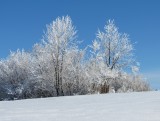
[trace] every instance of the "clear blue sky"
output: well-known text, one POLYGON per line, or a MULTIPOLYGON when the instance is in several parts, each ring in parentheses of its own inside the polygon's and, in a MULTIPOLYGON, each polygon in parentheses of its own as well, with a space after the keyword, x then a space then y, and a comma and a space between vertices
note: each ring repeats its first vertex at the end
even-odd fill
POLYGON ((149 80, 153 88, 160 88, 160 0, 96 0, 34 0, 0 0, 0 58, 6 58, 10 50, 14 51, 18 48, 20 49, 31 50, 33 43, 40 42, 47 23, 48 24, 58 16, 63 16, 68 15, 72 18, 73 22, 77 29, 79 38, 84 41, 82 46, 86 46, 86 45, 91 43, 94 38, 98 28, 102 30, 108 19, 114 19, 116 24, 119 28, 119 32, 125 32, 129 34, 132 42, 133 43, 137 42, 134 47, 135 47, 135 54, 137 58, 141 65, 141 71, 149 80))

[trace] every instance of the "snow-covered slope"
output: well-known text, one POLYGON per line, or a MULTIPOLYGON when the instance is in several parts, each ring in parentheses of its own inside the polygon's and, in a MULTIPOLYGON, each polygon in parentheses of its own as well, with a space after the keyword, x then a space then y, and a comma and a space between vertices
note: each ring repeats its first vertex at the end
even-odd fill
POLYGON ((158 91, 156 92, 146 92, 136 93, 114 94, 92 95, 80 96, 56 97, 52 98, 38 99, 33 99, 14 101, 4 101, 0 102, 0 121, 160 121, 160 92, 158 91))

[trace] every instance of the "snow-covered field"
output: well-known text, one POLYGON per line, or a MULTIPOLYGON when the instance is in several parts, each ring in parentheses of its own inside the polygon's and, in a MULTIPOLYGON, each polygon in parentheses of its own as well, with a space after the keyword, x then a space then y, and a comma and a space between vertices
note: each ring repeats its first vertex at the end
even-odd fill
POLYGON ((148 92, 117 94, 109 94, 95 95, 77 96, 55 97, 53 98, 37 99, 20 100, 14 101, 1 101, 0 104, 0 121, 160 121, 160 92, 158 91, 156 92, 148 92))

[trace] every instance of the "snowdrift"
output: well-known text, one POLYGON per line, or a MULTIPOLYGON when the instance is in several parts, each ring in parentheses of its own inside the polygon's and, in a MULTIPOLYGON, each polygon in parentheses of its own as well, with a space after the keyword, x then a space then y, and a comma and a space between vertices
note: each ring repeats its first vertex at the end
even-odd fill
POLYGON ((56 97, 50 98, 32 99, 12 101, 1 101, 0 104, 0 121, 160 121, 160 93, 159 91, 155 92, 142 92, 130 93, 108 94, 94 95, 76 96, 56 97))

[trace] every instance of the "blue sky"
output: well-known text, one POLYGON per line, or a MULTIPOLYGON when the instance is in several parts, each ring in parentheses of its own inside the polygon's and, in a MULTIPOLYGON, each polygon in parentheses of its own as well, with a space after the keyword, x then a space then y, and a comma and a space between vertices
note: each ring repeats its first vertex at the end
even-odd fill
POLYGON ((83 47, 92 42, 96 35, 97 29, 102 30, 108 19, 114 19, 116 24, 118 27, 120 32, 124 32, 129 33, 132 43, 138 43, 134 45, 135 51, 134 51, 137 61, 139 61, 141 65, 140 72, 146 76, 151 84, 152 87, 160 89, 160 12, 160 1, 158 0, 122 0, 72 0, 13 0, 15 1, 7 0, 0 0, 0 58, 6 58, 10 51, 10 50, 14 51, 19 48, 20 49, 31 50, 33 43, 40 42, 47 23, 48 24, 52 21, 59 16, 64 16, 68 15, 72 18, 73 22, 76 27, 78 31, 78 38, 84 41, 81 47, 83 47))

